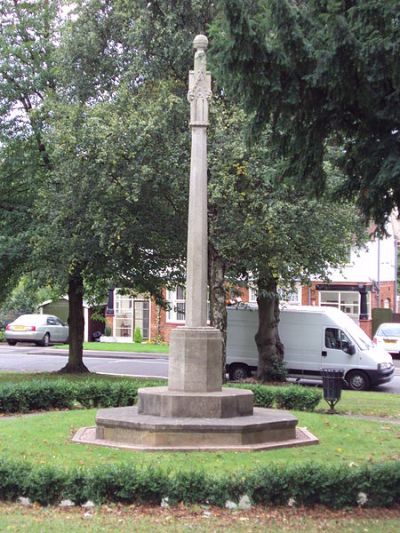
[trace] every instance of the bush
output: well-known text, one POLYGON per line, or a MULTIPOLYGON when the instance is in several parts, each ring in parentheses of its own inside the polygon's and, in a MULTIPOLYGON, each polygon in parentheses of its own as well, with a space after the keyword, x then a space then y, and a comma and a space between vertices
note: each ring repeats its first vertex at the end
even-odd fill
MULTIPOLYGON (((63 379, 58 380, 34 380, 27 382, 9 384, 0 386, 0 412, 11 413, 56 409, 69 409, 76 405, 84 408, 107 407, 116 407, 134 405, 137 401, 138 389, 151 386, 159 386, 159 382, 155 380, 141 381, 129 380, 115 381, 89 380, 72 383, 63 379)), ((313 411, 323 397, 319 389, 301 387, 297 385, 282 387, 272 387, 259 384, 242 384, 228 385, 240 388, 250 389, 254 394, 254 406, 268 408, 274 407, 304 411, 313 411)))
POLYGON ((257 407, 269 408, 273 406, 275 398, 274 388, 266 386, 266 385, 245 383, 243 384, 228 385, 232 387, 251 390, 254 395, 254 405, 257 407))
POLYGON ((173 474, 154 468, 143 469, 125 464, 117 465, 102 465, 90 470, 75 470, 67 471, 56 467, 42 466, 34 467, 25 463, 1 459, 0 464, 0 501, 14 501, 20 496, 25 496, 42 505, 54 504, 68 497, 78 505, 89 499, 97 503, 144 503, 159 504, 166 496, 171 503, 215 504, 222 507, 228 499, 237 502, 243 494, 247 494, 253 503, 266 506, 287 505, 290 501, 297 506, 323 505, 336 509, 363 505, 369 507, 388 507, 400 504, 400 461, 350 468, 346 465, 332 466, 312 463, 298 466, 282 465, 276 466, 272 465, 260 467, 252 471, 237 472, 233 475, 225 474, 218 475, 195 471, 190 471, 173 474))
POLYGON ((137 400, 137 392, 139 387, 159 385, 156 381, 141 382, 130 380, 113 382, 107 381, 93 381, 89 380, 76 383, 72 383, 66 380, 33 380, 28 382, 4 385, 0 387, 0 412, 11 413, 55 409, 69 409, 78 404, 84 408, 101 407, 112 407, 127 406, 135 404, 137 400))
POLYGON ((104 330, 104 335, 110 337, 112 334, 112 329, 111 327, 107 325, 104 330))
POLYGON ((307 388, 297 385, 291 385, 293 386, 284 387, 275 389, 275 401, 278 408, 303 411, 313 411, 320 401, 323 396, 319 390, 311 388, 307 388))
POLYGON ((4 331, 0 330, 0 342, 4 342, 5 340, 5 338, 4 331))
POLYGON ((0 459, 0 501, 15 501, 18 497, 23 495, 23 487, 24 481, 27 477, 29 475, 30 469, 28 465, 24 463, 17 462, 0 459))
POLYGON ((313 411, 319 403, 322 397, 320 390, 313 388, 308 388, 297 385, 293 385, 282 387, 273 387, 266 385, 247 383, 227 385, 234 387, 248 389, 254 393, 254 405, 257 407, 269 408, 274 406, 278 408, 284 409, 304 411, 313 411))
POLYGON ((142 343, 143 339, 142 333, 140 328, 138 327, 136 327, 134 331, 134 342, 140 344, 142 343))

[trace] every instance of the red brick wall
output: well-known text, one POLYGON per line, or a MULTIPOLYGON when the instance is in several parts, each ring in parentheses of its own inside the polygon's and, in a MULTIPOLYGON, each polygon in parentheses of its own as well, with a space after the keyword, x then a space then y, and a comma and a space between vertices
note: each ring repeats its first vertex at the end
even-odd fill
POLYGON ((372 339, 372 335, 373 325, 372 320, 368 319, 362 319, 359 321, 359 325, 362 330, 372 339))
POLYGON ((380 292, 379 303, 378 300, 378 294, 373 292, 372 299, 372 308, 377 308, 375 307, 381 308, 385 307, 385 300, 388 299, 390 300, 390 308, 394 311, 395 301, 395 281, 389 281, 385 282, 380 282, 380 292))

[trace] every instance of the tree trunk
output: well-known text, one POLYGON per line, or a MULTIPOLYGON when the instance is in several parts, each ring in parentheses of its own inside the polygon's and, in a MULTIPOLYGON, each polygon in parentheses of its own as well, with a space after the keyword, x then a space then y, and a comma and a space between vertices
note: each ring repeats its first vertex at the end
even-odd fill
POLYGON ((68 286, 69 310, 69 356, 67 365, 58 372, 63 373, 83 373, 90 372, 83 362, 83 350, 84 328, 83 299, 83 280, 81 275, 78 271, 70 276, 68 286))
POLYGON ((272 278, 266 277, 258 279, 258 295, 257 299, 259 318, 259 326, 255 338, 259 355, 257 377, 261 382, 274 381, 283 381, 286 377, 283 364, 283 346, 280 340, 278 331, 279 315, 279 298, 277 292, 277 282, 272 278))
POLYGON ((209 273, 210 325, 220 330, 222 334, 223 343, 222 372, 223 382, 226 382, 226 346, 227 326, 226 293, 224 284, 225 278, 225 263, 211 244, 209 247, 209 273))

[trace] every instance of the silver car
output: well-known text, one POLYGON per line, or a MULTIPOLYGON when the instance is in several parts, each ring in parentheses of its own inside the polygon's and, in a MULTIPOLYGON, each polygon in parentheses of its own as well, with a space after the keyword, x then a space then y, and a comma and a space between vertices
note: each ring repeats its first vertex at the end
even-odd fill
POLYGON ((19 317, 13 322, 7 325, 5 332, 5 336, 6 340, 9 345, 14 345, 18 342, 28 342, 43 346, 47 346, 51 343, 64 343, 68 341, 69 333, 69 329, 67 325, 62 322, 59 318, 53 315, 41 314, 26 314, 19 317))
POLYGON ((382 323, 378 328, 374 336, 373 341, 375 344, 380 345, 388 352, 393 356, 400 356, 400 323, 382 323))

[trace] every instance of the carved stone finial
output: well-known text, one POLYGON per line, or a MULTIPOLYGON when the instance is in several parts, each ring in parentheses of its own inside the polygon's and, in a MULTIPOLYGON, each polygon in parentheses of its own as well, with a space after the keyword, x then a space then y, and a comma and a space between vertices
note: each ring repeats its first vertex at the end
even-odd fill
POLYGON ((194 39, 193 44, 193 48, 199 50, 206 50, 208 46, 208 40, 206 36, 202 34, 198 34, 194 39))
POLYGON ((211 98, 211 77, 209 73, 206 69, 206 51, 208 44, 208 38, 204 35, 200 34, 195 37, 193 43, 193 47, 196 51, 194 61, 194 70, 189 72, 189 85, 188 100, 191 106, 190 121, 191 126, 195 126, 204 127, 208 126, 208 104, 211 98))

